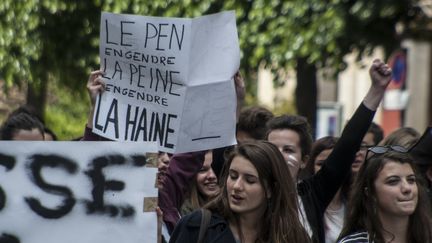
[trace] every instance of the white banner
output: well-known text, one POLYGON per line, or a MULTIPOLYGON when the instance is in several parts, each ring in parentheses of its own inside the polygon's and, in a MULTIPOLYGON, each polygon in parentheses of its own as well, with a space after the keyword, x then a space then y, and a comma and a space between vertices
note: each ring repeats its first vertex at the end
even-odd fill
POLYGON ((34 142, 0 141, 0 242, 41 243, 93 243, 98 242, 111 243, 126 242, 130 243, 157 242, 157 217, 154 209, 157 204, 157 190, 155 186, 157 169, 154 164, 157 153, 147 153, 157 151, 157 145, 153 143, 84 142, 34 142))
POLYGON ((159 150, 167 152, 181 152, 202 150, 235 144, 235 127, 236 95, 232 78, 238 69, 240 53, 237 34, 235 14, 232 10, 193 19, 152 17, 121 14, 103 13, 101 18, 100 47, 101 68, 104 72, 104 80, 107 84, 105 92, 98 98, 94 117, 93 132, 104 137, 118 141, 158 141, 159 150))

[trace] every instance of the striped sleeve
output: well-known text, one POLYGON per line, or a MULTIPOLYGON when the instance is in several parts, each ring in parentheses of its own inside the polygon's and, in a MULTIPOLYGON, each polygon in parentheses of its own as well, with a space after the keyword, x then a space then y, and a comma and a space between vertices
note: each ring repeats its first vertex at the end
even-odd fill
POLYGON ((364 232, 359 232, 348 235, 344 237, 340 240, 339 239, 338 243, 369 243, 369 238, 368 233, 363 231, 364 232))

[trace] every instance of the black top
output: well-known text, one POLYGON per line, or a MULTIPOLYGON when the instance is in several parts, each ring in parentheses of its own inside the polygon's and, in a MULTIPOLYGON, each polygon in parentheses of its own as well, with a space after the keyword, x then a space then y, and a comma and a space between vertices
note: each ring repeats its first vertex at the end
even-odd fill
MULTIPOLYGON (((170 243, 186 243, 197 242, 201 223, 201 210, 197 210, 192 213, 181 218, 170 237, 170 243)), ((228 222, 218 214, 212 213, 209 225, 203 242, 210 243, 236 243, 234 236, 230 230, 228 222)))
MULTIPOLYGON (((324 163, 320 171, 314 175, 299 182, 297 186, 298 194, 302 201, 306 214, 306 218, 311 228, 313 234, 312 236, 313 242, 325 242, 324 221, 324 214, 326 209, 349 173, 356 154, 360 147, 362 141, 374 117, 375 111, 369 110, 362 102, 350 120, 345 127, 340 138, 336 144, 332 152, 324 163)), ((212 167, 218 175, 224 163, 224 152, 230 148, 226 147, 218 150, 218 154, 217 159, 213 158, 212 167)), ((185 229, 185 226, 180 227, 185 229)), ((179 229, 174 230, 179 232, 179 229)), ((196 233, 197 236, 199 229, 196 233)))
POLYGON ((425 131, 422 136, 416 144, 412 147, 410 151, 411 155, 415 158, 415 163, 419 165, 426 166, 432 166, 432 127, 428 127, 425 131))
POLYGON ((410 153, 414 159, 414 163, 418 165, 420 169, 421 173, 424 178, 429 196, 432 201, 432 181, 428 178, 427 178, 426 174, 429 168, 432 167, 432 127, 428 127, 425 131, 422 136, 416 144, 410 149, 410 153))
POLYGON ((307 219, 313 232, 312 241, 325 243, 324 220, 324 212, 350 172, 352 163, 355 159, 356 154, 360 147, 362 141, 372 121, 375 112, 370 110, 361 103, 350 120, 345 127, 341 136, 330 155, 328 157, 319 171, 314 175, 299 182, 297 186, 298 193, 303 203, 307 219))

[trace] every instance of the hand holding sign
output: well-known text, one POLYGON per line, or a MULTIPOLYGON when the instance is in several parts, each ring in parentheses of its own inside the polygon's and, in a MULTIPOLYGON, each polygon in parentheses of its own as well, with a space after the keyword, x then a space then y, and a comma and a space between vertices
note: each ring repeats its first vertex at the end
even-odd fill
POLYGON ((105 89, 105 83, 102 79, 101 76, 102 78, 103 71, 99 70, 95 71, 92 71, 88 79, 87 84, 87 89, 91 103, 91 107, 89 117, 88 115, 88 120, 87 125, 89 128, 93 128, 93 120, 97 96, 101 94, 105 89))
POLYGON ((92 71, 89 77, 87 84, 87 88, 91 102, 92 106, 94 106, 96 102, 97 95, 101 94, 105 89, 105 83, 102 79, 103 72, 102 70, 98 70, 96 71, 92 71))
POLYGON ((100 52, 101 66, 104 72, 102 79, 106 84, 105 91, 97 102, 93 122, 93 132, 113 140, 124 141, 158 141, 159 150, 167 152, 180 152, 201 150, 235 144, 235 130, 236 98, 232 78, 239 68, 239 51, 234 12, 222 12, 222 13, 194 19, 163 18, 103 13, 101 19, 100 52), (199 128, 192 126, 196 121, 196 114, 201 114, 199 128), (206 106, 196 102, 203 99, 209 101, 211 105, 206 106), (193 111, 184 104, 194 104, 193 111))

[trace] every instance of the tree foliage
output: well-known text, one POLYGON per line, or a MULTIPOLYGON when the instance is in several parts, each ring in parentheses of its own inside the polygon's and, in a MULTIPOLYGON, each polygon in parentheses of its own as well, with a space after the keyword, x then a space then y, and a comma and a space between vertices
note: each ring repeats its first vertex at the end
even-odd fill
MULTIPOLYGON (((254 88, 255 72, 261 62, 273 70, 295 67, 300 59, 313 68, 307 67, 303 70, 313 70, 318 67, 330 67, 337 72, 344 68, 343 57, 355 48, 362 54, 381 44, 389 52, 399 45, 400 35, 396 31, 396 24, 403 23, 406 27, 418 14, 415 0, 324 0, 227 0, 223 1, 209 0, 100 0, 73 1, 59 0, 1 0, 0 8, 0 75, 6 82, 6 87, 26 81, 29 88, 27 102, 38 106, 41 114, 44 110, 49 82, 68 89, 78 96, 83 93, 86 79, 90 70, 98 68, 99 23, 101 11, 158 16, 183 17, 194 17, 226 10, 236 10, 241 56, 241 67, 249 82, 248 87, 254 88)), ((307 90, 301 90, 297 93, 308 95, 307 90)), ((253 94, 253 90, 248 91, 253 94)))

